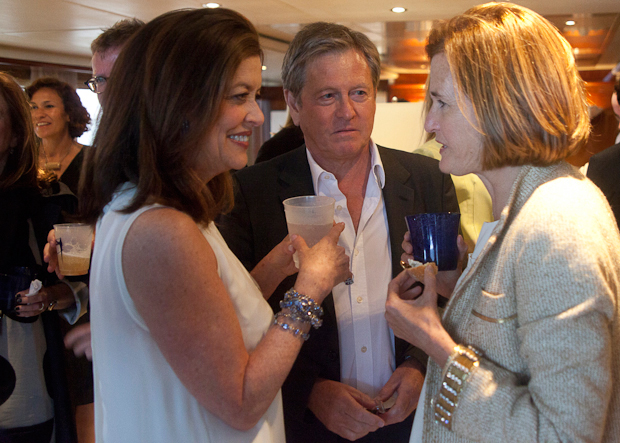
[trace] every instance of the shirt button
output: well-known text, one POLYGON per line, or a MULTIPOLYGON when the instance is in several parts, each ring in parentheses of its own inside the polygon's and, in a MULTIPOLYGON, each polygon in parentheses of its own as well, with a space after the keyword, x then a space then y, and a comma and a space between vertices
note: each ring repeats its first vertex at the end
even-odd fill
POLYGON ((361 352, 364 353, 367 351, 367 347, 365 346, 364 345, 361 349, 361 352))
POLYGON ((358 248, 357 250, 356 248, 354 254, 356 256, 358 256, 359 252, 358 248))
POLYGON ((357 302, 360 303, 362 303, 363 299, 361 296, 358 296, 357 298, 357 302))
POLYGON ((340 211, 341 209, 342 211, 342 206, 340 205, 339 204, 336 208, 336 210, 340 211))

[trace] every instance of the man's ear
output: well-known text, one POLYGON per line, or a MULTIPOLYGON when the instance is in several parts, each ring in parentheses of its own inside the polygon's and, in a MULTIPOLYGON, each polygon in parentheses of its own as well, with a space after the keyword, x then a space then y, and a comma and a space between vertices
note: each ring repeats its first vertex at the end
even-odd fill
POLYGON ((290 90, 284 89, 284 94, 285 100, 289 109, 290 115, 295 125, 298 126, 300 125, 299 110, 300 107, 295 96, 294 96, 290 90))

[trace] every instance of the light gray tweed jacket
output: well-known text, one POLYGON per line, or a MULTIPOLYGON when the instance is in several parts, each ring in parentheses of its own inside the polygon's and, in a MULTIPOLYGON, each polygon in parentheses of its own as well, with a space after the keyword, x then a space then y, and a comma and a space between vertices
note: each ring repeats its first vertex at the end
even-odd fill
POLYGON ((487 442, 581 442, 620 441, 620 323, 618 301, 620 286, 620 236, 611 211, 602 193, 572 166, 564 162, 549 167, 524 166, 512 189, 510 198, 489 241, 474 264, 456 288, 444 315, 443 324, 457 343, 473 346, 485 353, 480 366, 472 375, 461 393, 451 431, 434 422, 432 401, 440 389, 442 367, 429 362, 423 441, 442 442, 482 441, 487 442))

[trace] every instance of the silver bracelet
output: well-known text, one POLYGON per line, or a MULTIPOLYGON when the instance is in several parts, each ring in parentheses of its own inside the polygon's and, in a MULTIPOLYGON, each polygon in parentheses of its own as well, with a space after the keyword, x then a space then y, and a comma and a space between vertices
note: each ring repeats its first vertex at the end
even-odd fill
POLYGON ((323 309, 314 300, 307 296, 299 293, 292 287, 290 290, 286 292, 282 301, 280 301, 280 307, 283 309, 289 308, 290 312, 297 315, 300 321, 309 322, 317 330, 322 324, 321 318, 323 314, 323 309))
POLYGON ((304 333, 299 329, 292 326, 287 323, 282 323, 278 321, 279 318, 284 317, 289 317, 289 315, 280 312, 276 315, 272 324, 280 327, 286 331, 291 332, 294 336, 299 337, 306 341, 309 339, 309 333, 304 333))

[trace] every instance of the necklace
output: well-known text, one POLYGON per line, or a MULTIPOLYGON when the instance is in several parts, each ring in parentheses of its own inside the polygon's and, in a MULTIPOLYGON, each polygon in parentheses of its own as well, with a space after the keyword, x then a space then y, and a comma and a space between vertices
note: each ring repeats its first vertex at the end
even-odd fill
POLYGON ((43 151, 43 152, 45 163, 45 170, 48 171, 56 171, 60 170, 63 162, 69 154, 70 153, 75 142, 72 142, 72 143, 68 150, 59 162, 49 162, 48 159, 45 149, 42 144, 41 147, 43 151))

